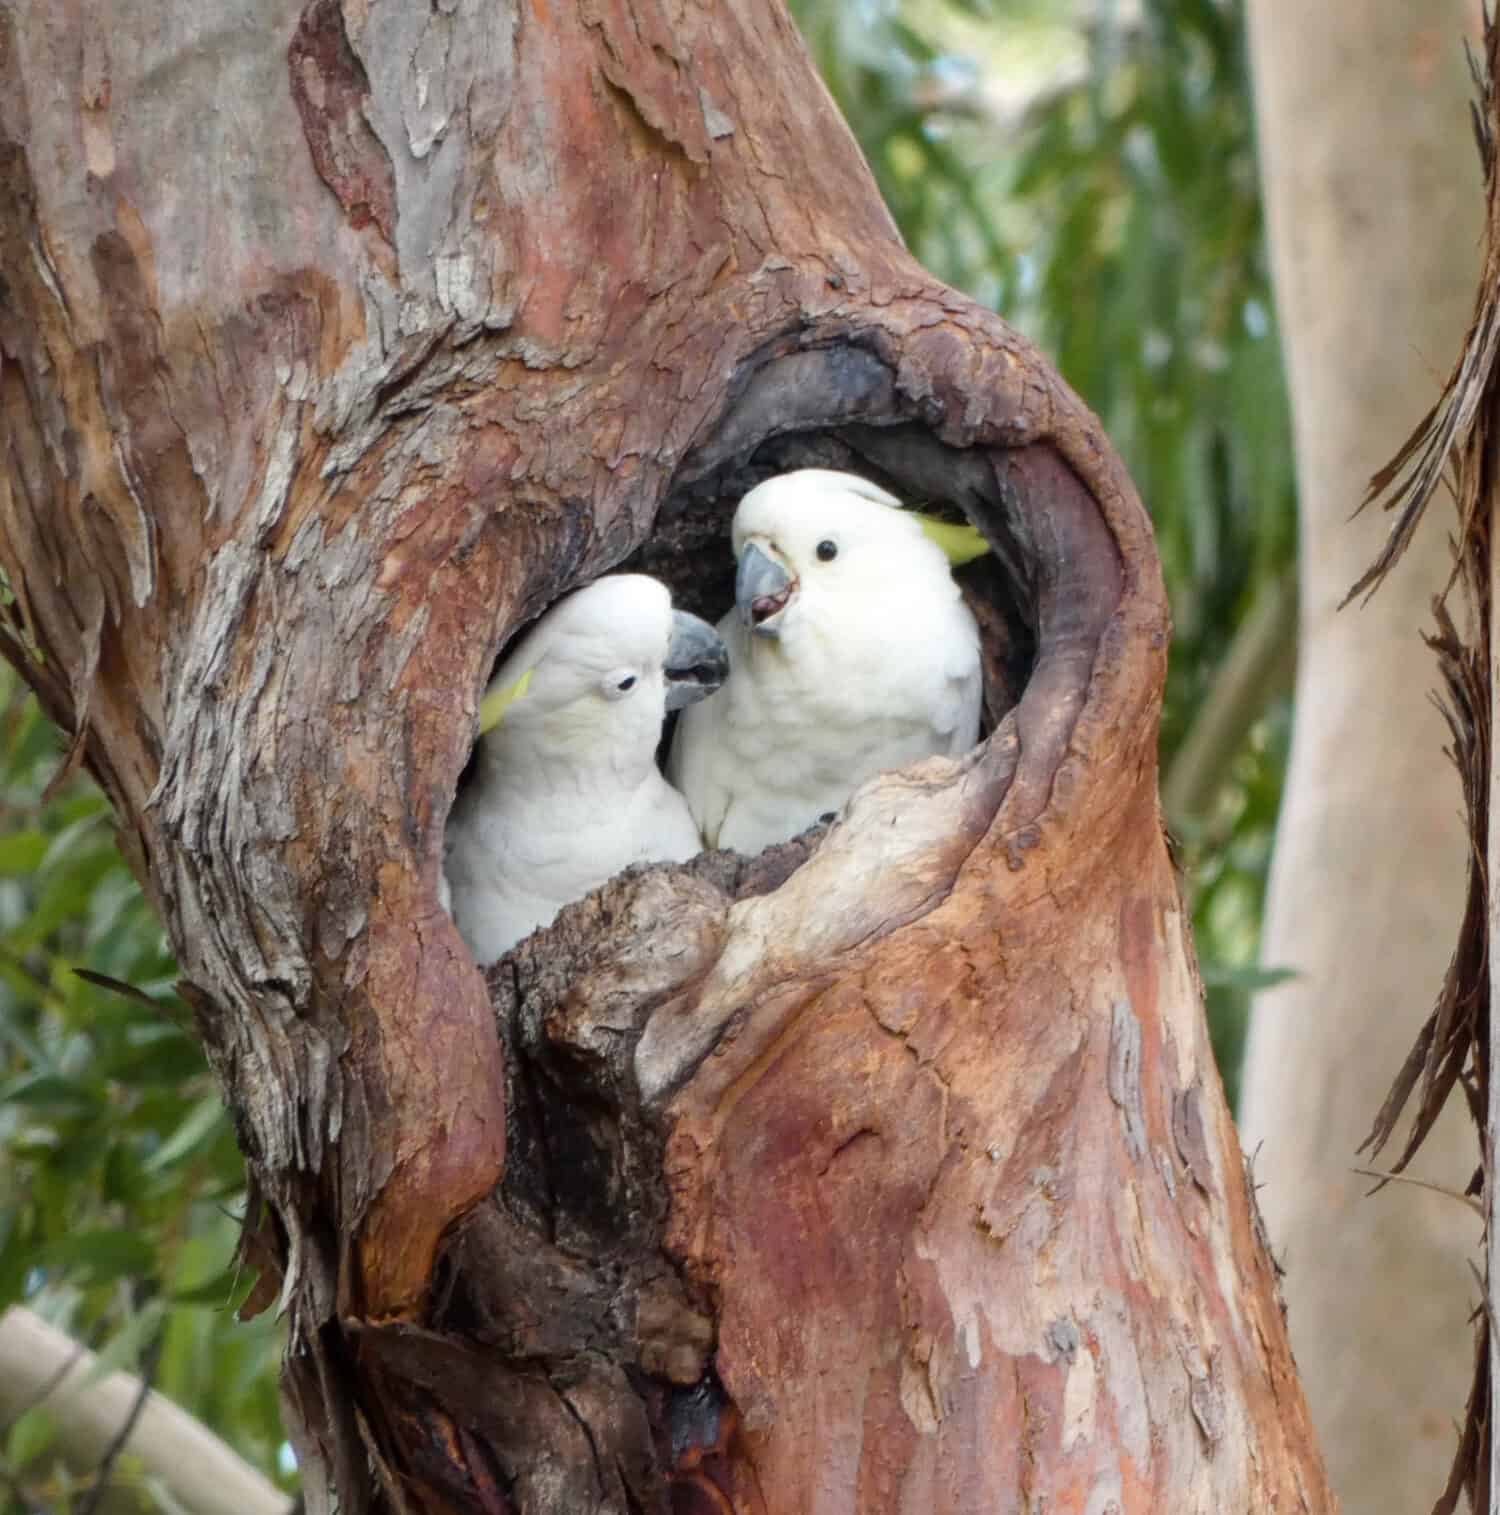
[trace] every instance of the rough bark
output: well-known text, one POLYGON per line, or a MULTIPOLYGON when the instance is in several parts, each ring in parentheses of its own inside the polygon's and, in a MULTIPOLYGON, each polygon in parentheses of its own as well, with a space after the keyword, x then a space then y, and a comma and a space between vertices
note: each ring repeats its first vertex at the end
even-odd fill
MULTIPOLYGON (((1301 514, 1301 635, 1294 739, 1267 903, 1263 961, 1298 975, 1258 997, 1248 1043, 1240 1121, 1273 1243, 1283 1264, 1292 1338, 1335 1487, 1351 1511, 1398 1515, 1429 1507, 1443 1485, 1472 1359, 1474 1216, 1445 1195, 1400 1184, 1373 1196, 1356 1153, 1441 983, 1463 907, 1467 850, 1461 790, 1443 749, 1449 731, 1429 696, 1437 681, 1421 632, 1453 566, 1444 522, 1429 523, 1377 597, 1337 610, 1385 537, 1378 511, 1349 520, 1369 478, 1432 403, 1471 313, 1482 203, 1468 117, 1470 83, 1461 45, 1474 9, 1464 0, 1412 8, 1402 0, 1338 0, 1315 8, 1258 0, 1249 9, 1271 250, 1294 413, 1301 514)), ((1449 1110, 1412 1171, 1456 1191, 1466 1187, 1477 1157, 1462 1109, 1449 1110)))
POLYGON ((255 10, 176 0, 146 8, 0 7, 0 411, 5 429, 0 551, 16 600, 9 648, 113 798, 127 849, 162 912, 265 1209, 248 1238, 291 1314, 287 1401, 315 1508, 483 1511, 612 1511, 1323 1510, 1330 1506, 1204 1026, 1196 970, 1159 822, 1154 750, 1168 623, 1146 515, 1096 423, 1026 343, 910 262, 784 11, 764 0, 699 3, 287 0, 255 10), (719 855, 618 880, 480 978, 434 897, 441 836, 488 669, 511 633, 561 592, 625 560, 662 574, 690 606, 716 612, 728 599, 727 517, 747 481, 812 460, 841 462, 981 523, 997 554, 967 572, 987 636, 989 739, 970 756, 875 780, 831 830, 750 863, 719 855))

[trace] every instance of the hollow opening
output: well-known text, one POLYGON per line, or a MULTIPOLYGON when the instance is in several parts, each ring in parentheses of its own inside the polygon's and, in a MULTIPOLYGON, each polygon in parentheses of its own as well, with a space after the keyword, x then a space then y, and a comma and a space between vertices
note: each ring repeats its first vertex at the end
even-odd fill
MULTIPOLYGON (((765 479, 801 468, 828 468, 856 474, 882 486, 909 507, 953 521, 979 525, 991 541, 993 551, 952 571, 979 625, 985 676, 985 736, 1018 701, 1037 659, 1037 567, 1029 558, 1024 524, 1017 513, 978 507, 980 499, 993 499, 995 487, 980 457, 938 443, 924 427, 906 423, 888 427, 858 426, 777 436, 680 486, 662 503, 647 539, 607 573, 643 573, 660 579, 671 591, 674 604, 715 624, 734 603, 735 564, 730 545, 730 524, 741 497, 765 479), (940 455, 919 469, 910 466, 915 458, 930 451, 940 455)), ((538 618, 566 595, 559 595, 511 630, 492 661, 490 678, 538 618)))
MULTIPOLYGON (((953 572, 979 627, 982 686, 979 743, 1006 726, 1013 734, 1011 862, 1029 845, 1085 705, 1106 633, 1126 591, 1126 571, 1109 512, 1054 442, 1025 422, 1009 391, 958 392, 910 361, 879 332, 801 327, 781 333, 743 362, 728 387, 728 406, 683 461, 654 514, 637 509, 614 520, 625 554, 607 571, 645 573, 667 585, 677 608, 716 623, 733 604, 736 566, 729 542, 733 514, 748 490, 774 476, 810 466, 839 470, 871 480, 909 507, 978 527, 992 551, 953 572)), ((555 601, 585 545, 577 541, 539 566, 555 601)), ((842 809, 837 782, 825 784, 825 804, 842 809)), ((891 585, 891 617, 901 618, 900 584, 891 585)), ((671 716, 662 732, 661 754, 672 742, 671 716)), ((768 822, 739 839, 746 843, 766 834, 768 822)), ((528 627, 522 625, 507 640, 502 659, 528 627)), ((461 798, 474 767, 472 760, 459 786, 461 798)))
POLYGON ((983 740, 1018 702, 1037 657, 1037 620, 1034 568, 1023 545, 1021 521, 993 508, 995 486, 983 457, 944 446, 925 427, 909 423, 885 427, 861 425, 829 430, 795 432, 774 437, 690 479, 667 497, 658 513, 650 536, 615 571, 649 573, 669 586, 675 604, 714 623, 734 604, 735 565, 729 541, 731 519, 742 496, 766 479, 801 468, 835 469, 870 479, 911 508, 979 526, 990 540, 993 551, 953 571, 979 627, 984 671, 983 740))
MULTIPOLYGON (((1003 495, 997 512, 995 478, 986 453, 946 447, 923 425, 907 422, 888 426, 859 425, 792 432, 771 437, 685 479, 662 503, 647 539, 608 573, 641 573, 657 578, 670 589, 674 605, 714 624, 734 605, 735 566, 729 532, 737 504, 750 489, 769 478, 803 468, 827 468, 855 474, 883 487, 906 505, 946 519, 981 526, 993 551, 952 571, 979 628, 984 685, 980 741, 988 737, 1020 699, 1037 657, 1036 565, 1029 558, 1023 517, 1003 495)), ((490 677, 546 610, 550 603, 511 632, 495 658, 490 677)), ((663 769, 678 717, 667 715, 657 755, 663 769)), ((477 743, 459 780, 459 792, 474 779, 477 743)))

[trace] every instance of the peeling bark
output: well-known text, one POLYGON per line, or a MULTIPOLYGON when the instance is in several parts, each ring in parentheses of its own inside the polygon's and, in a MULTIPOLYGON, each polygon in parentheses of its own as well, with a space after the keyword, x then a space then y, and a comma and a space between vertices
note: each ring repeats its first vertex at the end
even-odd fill
POLYGON ((1390 1167, 1399 1176, 1417 1153, 1429 1150, 1439 1122, 1459 1099, 1477 1129, 1480 1163, 1464 1192, 1442 1191, 1448 1200, 1482 1196, 1474 1205, 1484 1217, 1483 1306, 1474 1312, 1475 1346, 1471 1387, 1447 1483, 1433 1507, 1434 1515, 1452 1515, 1464 1500, 1475 1511, 1493 1509, 1500 1478, 1500 1441, 1494 1436, 1500 1336, 1494 1331, 1500 1256, 1496 1177, 1500 1162, 1500 1098, 1491 1072, 1500 982, 1493 945, 1499 908, 1493 883, 1500 860, 1493 824, 1498 772, 1494 761, 1496 596, 1500 575, 1495 436, 1500 415, 1500 186, 1496 149, 1500 134, 1500 32, 1486 10, 1482 22, 1483 55, 1469 58, 1476 94, 1471 115, 1485 183, 1484 257, 1470 325, 1440 397, 1391 459, 1372 479, 1364 504, 1378 501, 1393 514, 1386 543, 1349 594, 1385 592, 1391 574, 1412 544, 1440 482, 1449 482, 1457 513, 1451 577, 1432 605, 1436 630, 1424 638, 1437 659, 1444 686, 1440 705, 1451 739, 1447 752, 1461 781, 1470 852, 1466 895, 1455 946, 1430 1013, 1398 1073, 1365 1144, 1378 1158, 1410 1110, 1410 1125, 1390 1167))
POLYGON ((114 800, 127 850, 165 920, 264 1207, 249 1235, 291 1315, 286 1398, 315 1509, 487 1511, 1323 1510, 1331 1507, 1202 1020, 1200 987, 1159 823, 1154 755, 1168 620, 1146 515, 1095 421, 1027 343, 910 262, 784 11, 765 0, 699 3, 285 0, 255 10, 176 0, 128 13, 0 5, 0 560, 16 597, 5 645, 114 800), (481 977, 435 900, 440 841, 488 672, 507 639, 561 593, 625 561, 662 575, 688 605, 713 614, 728 600, 727 520, 744 485, 782 466, 835 461, 977 522, 997 551, 964 575, 986 634, 988 738, 975 752, 872 781, 833 828, 749 862, 721 854, 616 880, 481 977))

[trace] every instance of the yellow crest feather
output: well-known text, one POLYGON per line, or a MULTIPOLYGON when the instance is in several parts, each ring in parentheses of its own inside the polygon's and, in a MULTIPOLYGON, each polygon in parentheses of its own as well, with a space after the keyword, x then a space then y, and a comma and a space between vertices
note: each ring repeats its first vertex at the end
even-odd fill
POLYGON ((954 566, 961 566, 989 552, 991 547, 982 534, 972 525, 946 522, 919 512, 912 512, 921 524, 924 534, 939 546, 954 566))
POLYGON ((533 676, 534 669, 529 669, 512 684, 504 688, 493 690, 483 698, 480 708, 480 733, 485 734, 498 725, 511 705, 525 696, 533 676))

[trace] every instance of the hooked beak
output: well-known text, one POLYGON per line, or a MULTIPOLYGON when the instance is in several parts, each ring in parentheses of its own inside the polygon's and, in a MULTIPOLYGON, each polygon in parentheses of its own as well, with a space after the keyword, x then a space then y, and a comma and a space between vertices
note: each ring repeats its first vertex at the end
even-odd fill
POLYGON ((726 646, 713 627, 694 615, 673 610, 673 629, 664 665, 666 684, 666 710, 671 711, 681 709, 712 694, 723 684, 729 673, 729 659, 726 646))
POLYGON ((779 628, 771 623, 785 608, 798 583, 785 567, 771 558, 754 543, 745 544, 739 559, 736 581, 736 602, 742 623, 755 634, 773 637, 779 635, 779 628))

